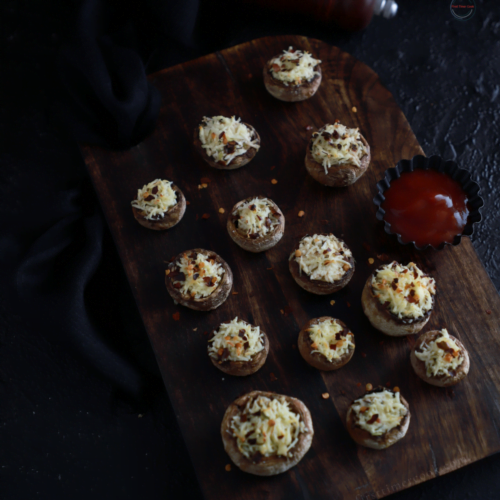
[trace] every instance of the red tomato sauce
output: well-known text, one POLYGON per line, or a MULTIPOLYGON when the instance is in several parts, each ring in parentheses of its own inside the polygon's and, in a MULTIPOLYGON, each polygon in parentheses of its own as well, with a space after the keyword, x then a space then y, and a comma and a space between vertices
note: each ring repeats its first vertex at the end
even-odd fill
POLYGON ((446 174, 431 170, 424 170, 418 169, 411 172, 403 172, 400 178, 392 182, 389 188, 384 194, 385 200, 381 206, 386 212, 384 220, 391 224, 392 231, 400 234, 405 242, 415 241, 418 246, 429 244, 436 246, 444 242, 451 243, 456 235, 461 234, 466 224, 469 213, 466 194, 459 183, 446 174))

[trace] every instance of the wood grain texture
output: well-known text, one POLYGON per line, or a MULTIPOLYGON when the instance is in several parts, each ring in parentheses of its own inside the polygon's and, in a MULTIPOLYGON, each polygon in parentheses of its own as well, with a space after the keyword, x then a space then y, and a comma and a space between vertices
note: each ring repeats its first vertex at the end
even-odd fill
POLYGON ((500 299, 467 238, 458 247, 419 252, 398 244, 376 220, 372 200, 384 171, 404 158, 423 153, 405 117, 373 71, 348 54, 316 40, 287 36, 260 39, 153 74, 151 80, 164 96, 158 124, 154 134, 127 152, 115 152, 84 146, 83 153, 122 260, 206 498, 273 499, 379 498, 458 468, 500 450, 500 379, 497 366, 500 350, 500 299), (409 358, 413 338, 389 338, 373 329, 362 312, 360 297, 366 278, 380 262, 380 253, 403 262, 413 261, 436 277, 438 289, 437 304, 426 330, 446 327, 466 345, 471 357, 470 375, 453 390, 428 386, 413 373, 409 358), (226 408, 236 397, 252 390, 274 391, 300 398, 311 411, 315 432, 312 448, 297 466, 281 476, 262 478, 223 468, 230 461, 223 449, 219 429, 226 408), (175 306, 164 287, 164 270, 169 259, 182 251, 199 247, 213 250, 229 263, 234 275, 234 294, 217 310, 206 313, 175 306), (359 127, 371 146, 372 164, 363 177, 351 187, 335 189, 320 185, 307 174, 303 160, 312 131, 337 118, 350 127, 359 127), (345 429, 345 416, 350 402, 362 394, 365 383, 398 385, 411 406, 412 420, 406 438, 387 450, 377 451, 356 446, 345 429), (307 233, 330 231, 346 240, 356 259, 356 272, 347 287, 332 296, 317 296, 300 289, 288 271, 288 255, 298 239, 307 233), (192 131, 203 115, 237 115, 258 129, 263 147, 249 165, 234 171, 219 171, 208 166, 192 147, 192 131), (260 372, 245 378, 228 377, 212 366, 206 352, 207 332, 235 316, 262 327, 270 339, 270 354, 260 372), (262 82, 262 67, 267 60, 291 44, 309 51, 322 60, 323 82, 315 97, 300 103, 282 103, 267 93, 262 82), (286 231, 278 246, 262 254, 248 253, 232 242, 226 230, 227 213, 236 202, 253 195, 266 195, 276 202, 286 216, 286 231), (356 351, 351 361, 337 372, 321 373, 308 365, 296 349, 298 332, 309 319, 329 314, 344 321, 356 336, 356 351), (180 224, 163 233, 146 230, 133 219, 130 203, 138 187, 158 177, 175 181, 190 203, 180 224), (211 180, 207 189, 198 189, 202 176, 211 180), (180 322, 172 319, 175 312, 180 312, 180 322), (297 217, 298 210, 305 210, 305 217, 297 217), (329 391, 329 400, 320 397, 329 391))

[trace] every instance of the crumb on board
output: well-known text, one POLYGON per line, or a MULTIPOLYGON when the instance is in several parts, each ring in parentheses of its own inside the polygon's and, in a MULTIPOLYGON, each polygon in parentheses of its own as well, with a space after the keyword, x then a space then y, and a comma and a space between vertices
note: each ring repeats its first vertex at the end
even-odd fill
POLYGON ((280 309, 280 313, 283 314, 284 314, 284 310, 282 309, 280 309))
POLYGON ((235 291, 234 292, 233 290, 232 295, 238 295, 239 292, 235 291))
POLYGON ((346 302, 347 307, 351 307, 351 306, 350 302, 346 302))
POLYGON ((275 179, 272 179, 271 182, 272 184, 276 184, 279 182, 275 179))
POLYGON ((366 391, 371 391, 373 389, 373 385, 371 383, 367 383, 365 387, 366 391))
POLYGON ((167 277, 170 273, 170 270, 168 269, 166 270, 165 271, 165 275, 167 275, 167 277))
POLYGON ((138 418, 142 418, 143 416, 143 414, 138 414, 138 418))
POLYGON ((270 380, 273 381, 273 382, 278 380, 276 376, 275 376, 273 372, 271 372, 270 375, 270 380))
POLYGON ((331 300, 330 302, 330 306, 331 304, 332 306, 335 304, 335 300, 331 300))
POLYGON ((357 109, 354 105, 352 108, 352 112, 357 113, 357 109))
POLYGON ((299 249, 295 250, 295 257, 300 257, 302 254, 301 250, 297 250, 299 249))
POLYGON ((225 209, 221 207, 220 209, 219 207, 219 213, 223 214, 224 212, 225 214, 225 209))
POLYGON ((272 266, 268 268, 265 269, 267 270, 271 270, 275 268, 272 266))
POLYGON ((306 213, 302 210, 301 209, 298 213, 298 217, 303 217, 305 214, 306 213))
POLYGON ((232 465, 228 464, 225 466, 225 470, 228 472, 232 471, 231 470, 231 466, 232 465))
POLYGON ((400 390, 398 386, 395 386, 393 389, 393 391, 397 393, 398 392, 400 392, 400 390))
POLYGON ((492 311, 490 310, 486 310, 486 314, 491 315, 492 313, 492 311))
POLYGON ((327 392, 323 393, 322 394, 322 398, 326 400, 327 399, 329 398, 329 393, 327 392))
POLYGON ((172 314, 172 318, 176 321, 179 321, 180 319, 180 313, 178 312, 172 314))
POLYGON ((210 214, 206 213, 205 213, 202 215, 202 219, 206 219, 205 220, 209 218, 210 216, 210 214))
POLYGON ((194 330, 192 331, 197 331, 197 327, 192 329, 194 330))
POLYGON ((371 265, 375 262, 373 258, 369 258, 368 261, 369 264, 371 265))

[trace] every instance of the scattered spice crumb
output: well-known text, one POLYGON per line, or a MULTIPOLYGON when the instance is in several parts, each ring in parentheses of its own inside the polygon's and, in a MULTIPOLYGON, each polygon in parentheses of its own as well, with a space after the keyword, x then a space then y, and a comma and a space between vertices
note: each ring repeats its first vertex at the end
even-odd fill
POLYGON ((284 307, 284 314, 287 315, 292 313, 292 308, 288 305, 284 307))
POLYGON ((400 392, 400 390, 398 386, 395 386, 393 389, 393 391, 397 393, 398 392, 400 392))
POLYGON ((383 254, 378 254, 377 257, 378 259, 383 261, 388 260, 389 260, 389 256, 387 254, 381 253, 383 254))
POLYGON ((231 470, 231 466, 232 465, 228 464, 225 466, 225 470, 228 472, 232 471, 231 470))
POLYGON ((370 247, 365 241, 362 245, 363 247, 366 251, 370 251, 370 247))
POLYGON ((166 271, 165 269, 165 274, 168 275, 170 274, 170 270, 168 268, 166 271))
POLYGON ((352 112, 357 113, 357 109, 354 105, 352 108, 352 112))
POLYGON ((205 213, 202 215, 202 219, 208 219, 210 216, 210 214, 206 213, 205 213))
POLYGON ((197 327, 192 329, 194 330, 192 331, 197 331, 197 327))
POLYGON ((373 258, 369 258, 368 261, 368 262, 371 266, 374 262, 374 259, 373 258))
POLYGON ((371 383, 367 383, 365 387, 366 391, 371 391, 373 389, 373 385, 371 383))
POLYGON ((363 358, 366 358, 367 357, 366 353, 362 352, 361 354, 363 358))
POLYGON ((331 300, 330 302, 330 306, 331 304, 332 306, 335 304, 335 300, 331 300))
POLYGON ((271 182, 272 184, 276 184, 279 182, 275 179, 272 179, 271 182))
POLYGON ((235 291, 234 292, 233 290, 232 295, 238 295, 239 292, 235 291))
POLYGON ((301 210, 301 211, 298 212, 298 217, 303 217, 305 214, 305 212, 301 210))
POLYGON ((271 270, 275 268, 272 266, 268 268, 265 269, 267 270, 271 270))
POLYGON ((219 207, 219 213, 223 214, 224 212, 225 214, 225 209, 221 207, 220 209, 219 207))
POLYGON ((186 200, 186 205, 190 205, 191 203, 191 202, 186 200))
POLYGON ((347 306, 347 307, 351 307, 351 306, 350 302, 346 302, 347 306))
POLYGON ((181 313, 177 312, 173 314, 172 317, 175 321, 179 321, 180 319, 180 314, 181 313))
POLYGON ((275 166, 271 166, 270 170, 274 170, 276 167, 275 166))
POLYGON ((308 131, 309 131, 313 129, 314 128, 310 125, 308 125, 304 128, 308 131))
POLYGON ((322 398, 326 400, 327 399, 329 398, 329 393, 325 392, 326 393, 322 393, 322 398))
POLYGON ((491 315, 492 313, 492 311, 490 310, 486 310, 486 314, 491 315))
POLYGON ((275 376, 273 372, 271 372, 270 375, 270 379, 272 382, 277 381, 277 377, 275 376))
POLYGON ((357 387, 360 387, 362 385, 360 381, 358 384, 357 382, 357 387))
POLYGON ((207 183, 203 183, 200 185, 204 188, 207 188, 208 186, 208 184, 207 183))
POLYGON ((280 309, 281 314, 284 314, 284 310, 282 309, 280 309))
POLYGON ((340 120, 339 119, 335 119, 334 123, 340 123, 340 120))

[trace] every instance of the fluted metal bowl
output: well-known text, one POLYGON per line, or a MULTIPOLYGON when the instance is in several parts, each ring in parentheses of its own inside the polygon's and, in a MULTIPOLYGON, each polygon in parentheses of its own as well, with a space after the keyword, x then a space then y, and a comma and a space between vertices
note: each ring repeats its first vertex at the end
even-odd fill
POLYGON ((463 236, 471 236, 474 231, 474 225, 482 220, 481 212, 484 202, 480 194, 480 186, 473 180, 469 171, 458 166, 456 162, 450 160, 446 161, 438 156, 424 157, 426 156, 418 155, 409 160, 402 160, 393 168, 389 168, 385 173, 384 178, 377 183, 378 192, 373 201, 377 207, 377 211, 376 216, 378 220, 384 221, 384 228, 386 233, 396 235, 398 242, 404 245, 411 244, 418 250, 423 250, 429 248, 433 248, 436 250, 441 250, 447 245, 452 245, 454 246, 459 245, 463 236), (427 170, 432 169, 446 174, 459 183, 467 195, 469 212, 467 222, 461 234, 456 235, 452 242, 444 242, 436 247, 430 244, 420 247, 413 241, 405 242, 399 234, 391 230, 391 225, 385 219, 385 211, 381 207, 385 199, 384 194, 390 186, 391 182, 399 178, 403 172, 409 172, 419 169, 427 170))

